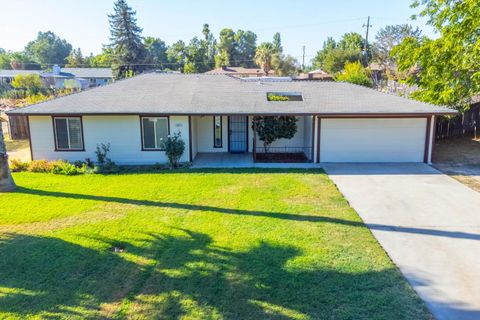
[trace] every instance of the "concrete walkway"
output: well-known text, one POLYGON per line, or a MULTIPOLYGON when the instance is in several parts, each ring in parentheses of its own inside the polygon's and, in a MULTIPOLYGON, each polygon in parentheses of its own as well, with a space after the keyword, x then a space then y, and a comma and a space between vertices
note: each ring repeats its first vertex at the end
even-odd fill
POLYGON ((294 168, 300 169, 317 168, 321 168, 320 164, 312 163, 254 163, 252 153, 235 154, 223 152, 219 152, 217 153, 198 153, 193 162, 191 168, 195 169, 202 168, 294 168))
POLYGON ((386 165, 364 164, 332 164, 323 166, 336 185, 367 225, 394 262, 427 305, 437 319, 480 319, 480 193, 472 190, 451 178, 424 164, 390 164, 386 165))

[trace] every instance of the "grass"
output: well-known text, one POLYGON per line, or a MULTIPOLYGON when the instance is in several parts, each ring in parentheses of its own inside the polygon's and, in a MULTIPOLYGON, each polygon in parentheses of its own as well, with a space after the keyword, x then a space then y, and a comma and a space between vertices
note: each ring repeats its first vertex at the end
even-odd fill
POLYGON ((16 173, 14 177, 19 187, 14 193, 0 195, 0 318, 25 319, 51 318, 78 319, 316 319, 431 319, 430 314, 368 230, 325 174, 321 171, 233 170, 181 171, 152 174, 90 175, 68 177, 34 173, 16 173))

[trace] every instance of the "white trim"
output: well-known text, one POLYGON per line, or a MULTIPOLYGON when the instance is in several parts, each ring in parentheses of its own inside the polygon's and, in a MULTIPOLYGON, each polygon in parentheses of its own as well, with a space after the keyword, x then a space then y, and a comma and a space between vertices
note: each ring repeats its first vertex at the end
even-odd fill
POLYGON ((429 141, 429 145, 427 161, 428 164, 432 164, 432 156, 433 146, 435 139, 435 131, 434 133, 435 127, 435 122, 436 120, 434 115, 433 117, 432 115, 430 124, 429 141))
POLYGON ((55 132, 55 146, 58 151, 82 150, 84 149, 83 134, 83 127, 81 121, 82 121, 81 117, 53 117, 54 128, 55 132), (70 125, 69 121, 74 119, 80 121, 80 141, 81 147, 79 148, 72 148, 71 146, 70 133, 70 125), (66 121, 67 138, 68 148, 60 148, 58 145, 58 133, 56 123, 57 118, 58 119, 65 119, 66 121))
POLYGON ((165 149, 160 147, 157 140, 157 136, 156 132, 157 126, 157 119, 165 119, 167 122, 167 135, 170 130, 169 125, 169 119, 170 118, 161 116, 157 117, 148 117, 150 116, 143 117, 142 115, 141 120, 142 140, 142 148, 143 150, 154 151, 165 151, 165 149), (144 128, 143 119, 155 119, 155 121, 153 121, 154 131, 154 139, 155 147, 153 148, 149 148, 145 147, 145 133, 144 128))

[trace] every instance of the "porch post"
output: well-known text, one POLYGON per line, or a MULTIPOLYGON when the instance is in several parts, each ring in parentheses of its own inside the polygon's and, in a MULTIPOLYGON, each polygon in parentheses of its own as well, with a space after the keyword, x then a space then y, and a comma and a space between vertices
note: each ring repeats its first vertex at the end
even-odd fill
POLYGON ((252 117, 253 125, 253 159, 255 163, 256 161, 256 139, 257 141, 256 134, 257 136, 256 127, 256 123, 252 117))

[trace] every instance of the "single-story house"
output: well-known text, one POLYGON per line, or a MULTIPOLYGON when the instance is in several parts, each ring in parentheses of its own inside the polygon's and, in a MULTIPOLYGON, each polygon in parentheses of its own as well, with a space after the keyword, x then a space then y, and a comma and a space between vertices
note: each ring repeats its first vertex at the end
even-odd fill
POLYGON ((186 150, 180 161, 193 161, 201 154, 230 154, 243 153, 255 159, 264 153, 288 153, 304 155, 305 162, 423 162, 430 163, 434 141, 435 116, 455 114, 454 110, 384 93, 361 86, 338 82, 293 81, 288 78, 258 78, 257 81, 240 79, 226 75, 149 73, 120 81, 108 85, 47 101, 9 112, 28 116, 32 159, 63 159, 71 161, 89 158, 94 159, 96 146, 102 143, 109 143, 111 147, 110 158, 120 164, 149 164, 167 162, 163 142, 169 134, 180 133, 186 145, 186 150), (298 119, 296 132, 293 138, 274 141, 268 150, 264 149, 252 122, 254 116, 293 116, 298 119), (288 97, 288 101, 268 101, 269 93, 288 97))

